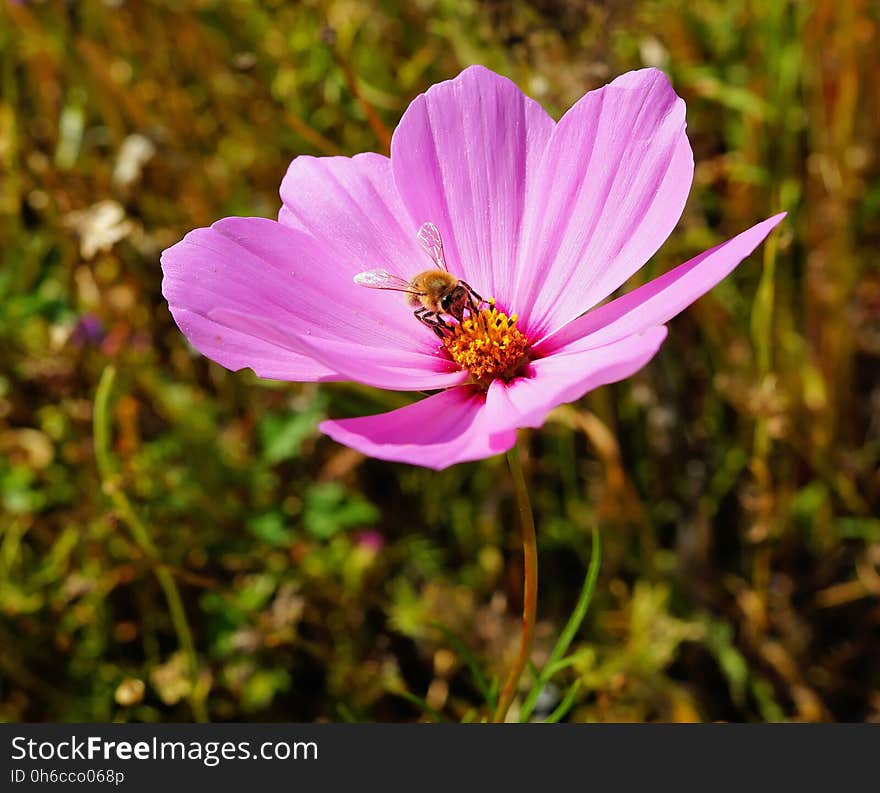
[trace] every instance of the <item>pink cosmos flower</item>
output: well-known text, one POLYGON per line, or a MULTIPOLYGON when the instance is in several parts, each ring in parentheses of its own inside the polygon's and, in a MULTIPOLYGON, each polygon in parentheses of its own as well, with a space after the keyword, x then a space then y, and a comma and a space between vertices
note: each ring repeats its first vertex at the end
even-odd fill
POLYGON ((666 336, 665 323, 710 289, 754 250, 785 214, 778 214, 615 300, 599 305, 655 253, 678 222, 691 186, 694 160, 685 131, 685 106, 663 73, 650 69, 631 72, 584 96, 557 122, 507 79, 475 65, 415 98, 393 135, 390 159, 370 152, 350 158, 300 156, 293 161, 279 189, 283 203, 277 220, 232 217, 194 231, 163 253, 163 294, 180 329, 200 352, 233 371, 250 366, 260 377, 296 381, 352 380, 383 389, 438 392, 403 408, 379 415, 322 422, 322 432, 373 457, 439 468, 508 451, 519 427, 539 427, 553 407, 637 372, 655 354, 666 336), (495 303, 458 322, 446 317, 447 330, 436 333, 416 319, 403 294, 364 288, 352 280, 356 274, 378 268, 407 281, 432 266, 417 238, 421 225, 432 222, 442 235, 449 272, 495 303))

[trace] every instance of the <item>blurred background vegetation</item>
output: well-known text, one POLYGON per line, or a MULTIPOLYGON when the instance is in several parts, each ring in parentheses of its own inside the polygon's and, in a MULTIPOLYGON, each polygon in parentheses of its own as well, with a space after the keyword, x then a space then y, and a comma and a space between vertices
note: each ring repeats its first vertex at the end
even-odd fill
POLYGON ((411 398, 353 386, 271 383, 215 366, 189 349, 160 296, 159 252, 190 230, 226 215, 275 215, 278 184, 291 157, 377 151, 414 95, 476 61, 508 75, 557 117, 582 94, 633 67, 665 68, 688 105, 688 127, 697 162, 695 187, 676 233, 630 287, 784 208, 790 216, 773 238, 721 285, 673 322, 665 348, 636 378, 595 392, 524 438, 539 531, 541 582, 536 662, 541 663, 573 606, 590 558, 591 528, 601 527, 604 559, 592 609, 575 643, 576 663, 559 673, 538 704, 539 718, 575 680, 582 683, 568 720, 880 720, 880 101, 880 4, 863 0, 624 0, 211 2, 4 2, 0 20, 0 720, 411 720, 434 718, 414 696, 447 719, 480 718, 480 698, 468 657, 492 677, 507 670, 518 641, 521 576, 515 509, 504 458, 434 472, 362 458, 317 433, 319 419, 391 409, 411 398))

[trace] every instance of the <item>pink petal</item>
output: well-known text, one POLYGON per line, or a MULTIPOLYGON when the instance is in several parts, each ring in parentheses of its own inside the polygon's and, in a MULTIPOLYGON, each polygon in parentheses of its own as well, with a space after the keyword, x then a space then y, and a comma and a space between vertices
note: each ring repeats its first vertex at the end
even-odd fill
POLYGON ((666 329, 660 326, 600 348, 591 348, 582 340, 557 351, 554 355, 533 362, 529 378, 521 378, 508 384, 495 380, 485 395, 468 386, 447 390, 403 408, 379 415, 322 423, 320 429, 338 442, 352 447, 369 456, 441 469, 459 462, 484 458, 506 451, 514 444, 517 427, 540 426, 549 411, 560 404, 578 399, 590 389, 628 377, 644 365, 656 352, 666 335, 666 329))
MULTIPOLYGON (((351 158, 300 156, 293 160, 281 184, 280 192, 283 204, 279 217, 281 223, 307 232, 320 242, 328 265, 341 273, 350 281, 355 273, 375 269, 383 269, 407 279, 429 267, 430 260, 417 244, 417 234, 420 223, 413 223, 396 190, 389 158, 373 153, 364 153, 351 158)), ((387 312, 405 317, 411 323, 412 311, 399 293, 373 291, 370 297, 387 312)))
POLYGON ((508 406, 497 391, 491 389, 485 396, 469 386, 444 391, 408 406, 383 414, 321 423, 320 429, 338 442, 354 448, 371 457, 414 464, 440 470, 456 463, 488 457, 508 450, 515 443, 516 433, 508 406))
POLYGON ((640 369, 655 355, 667 334, 667 329, 662 326, 650 328, 603 346, 593 347, 585 338, 558 349, 551 355, 534 361, 531 366, 531 377, 518 379, 505 386, 497 383, 505 392, 505 396, 515 414, 517 426, 540 427, 552 409, 561 404, 575 401, 597 387, 627 378, 640 369))
POLYGON ((431 220, 441 231, 450 270, 463 278, 484 297, 495 297, 502 306, 507 307, 520 238, 526 197, 536 179, 538 163, 555 123, 538 104, 524 95, 512 82, 484 68, 475 65, 463 71, 457 78, 433 86, 410 104, 394 134, 391 150, 394 179, 415 226, 431 220))
POLYGON ((630 292, 585 314, 537 345, 537 351, 547 353, 587 336, 591 345, 606 344, 652 326, 665 323, 708 291, 727 275, 756 248, 785 216, 784 211, 762 222, 630 292))
POLYGON ((260 318, 225 308, 217 308, 211 314, 211 318, 228 330, 235 331, 242 328, 247 332, 258 332, 263 339, 272 340, 327 367, 334 373, 333 380, 352 380, 378 388, 407 391, 446 388, 464 384, 470 375, 442 356, 431 357, 427 367, 421 359, 414 360, 411 352, 389 348, 371 348, 357 345, 356 339, 318 337, 310 331, 299 334, 260 318))
POLYGON ((250 367, 262 378, 289 381, 329 381, 345 379, 323 364, 295 351, 291 345, 248 329, 235 330, 217 321, 178 306, 170 305, 170 310, 180 330, 199 352, 230 370, 235 371, 250 367))
POLYGON ((587 310, 620 286, 655 253, 679 220, 693 177, 693 157, 685 132, 685 107, 661 71, 647 69, 625 74, 603 88, 588 93, 565 114, 556 127, 543 155, 536 187, 529 196, 524 222, 525 233, 517 266, 511 308, 521 316, 521 322, 536 338, 553 331, 587 310))
POLYGON ((410 353, 378 348, 374 350, 358 346, 356 341, 340 339, 319 339, 308 335, 296 337, 296 348, 304 354, 310 355, 331 368, 343 379, 356 381, 369 386, 391 390, 414 391, 432 390, 463 385, 471 376, 440 353, 438 344, 438 353, 430 357, 427 363, 420 359, 415 359, 410 353))
POLYGON ((163 254, 163 292, 180 327, 201 353, 232 369, 250 365, 260 376, 305 379, 351 377, 371 385, 408 390, 446 387, 461 382, 464 375, 438 353, 437 338, 407 311, 386 313, 373 292, 354 285, 349 275, 334 266, 320 240, 271 220, 256 218, 226 218, 209 228, 197 229, 163 254))

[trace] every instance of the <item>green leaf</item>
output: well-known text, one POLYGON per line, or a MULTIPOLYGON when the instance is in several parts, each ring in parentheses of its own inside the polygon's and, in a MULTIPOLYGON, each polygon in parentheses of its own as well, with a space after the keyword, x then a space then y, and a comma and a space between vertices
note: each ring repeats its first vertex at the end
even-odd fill
POLYGON ((432 707, 423 699, 403 689, 392 690, 391 693, 408 701, 420 710, 429 715, 437 722, 442 722, 449 721, 442 714, 432 707))
POLYGON ((271 465, 297 457, 300 453, 304 441, 314 434, 323 411, 321 403, 316 401, 305 411, 266 415, 260 422, 258 430, 262 448, 262 460, 271 465))
POLYGON ((520 722, 527 722, 533 711, 541 691, 552 675, 554 668, 563 658, 586 616, 595 588, 601 561, 601 543, 598 527, 592 533, 592 551, 589 567, 579 599, 548 660, 525 700, 520 715, 520 722))
POLYGON ((563 699, 550 715, 545 719, 545 723, 556 723, 566 716, 573 706, 575 701, 576 696, 581 686, 581 680, 577 679, 569 689, 563 699))
POLYGON ((261 541, 276 547, 289 547, 294 539, 294 533, 286 524, 285 516, 278 510, 251 517, 246 524, 248 531, 261 541))
POLYGON ((291 682, 287 671, 280 669, 257 670, 252 676, 247 679, 242 692, 242 705, 249 710, 260 710, 270 705, 276 694, 287 690, 291 682))
POLYGON ((318 539, 328 539, 340 531, 349 528, 370 525, 378 519, 379 514, 374 506, 359 496, 349 495, 338 482, 320 483, 310 488, 305 498, 304 521, 305 527, 309 534, 318 539))

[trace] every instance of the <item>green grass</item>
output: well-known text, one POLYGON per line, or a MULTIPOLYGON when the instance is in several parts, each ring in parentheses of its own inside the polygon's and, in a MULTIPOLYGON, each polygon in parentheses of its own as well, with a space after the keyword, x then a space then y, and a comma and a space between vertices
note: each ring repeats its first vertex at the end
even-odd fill
POLYGON ((502 679, 518 641, 521 575, 514 499, 503 457, 436 473, 362 458, 317 433, 319 419, 391 409, 411 398, 354 386, 269 383, 213 365, 189 349, 161 299, 158 254, 192 228, 232 214, 273 216, 284 168, 295 155, 379 151, 413 95, 476 61, 509 75, 557 117, 584 92, 631 68, 659 64, 688 103, 688 128, 697 164, 694 189, 679 227, 636 284, 784 208, 790 216, 768 244, 670 326, 670 339, 649 366, 627 382, 598 390, 527 437, 526 465, 538 527, 541 576, 536 666, 544 665, 580 594, 590 557, 592 526, 602 527, 603 561, 588 615, 570 644, 574 659, 553 676, 559 696, 539 713, 574 720, 863 720, 880 718, 879 394, 880 96, 877 3, 692 0, 367 3, 315 0, 305 3, 2 4, 0 24, 0 720, 191 720, 205 714, 213 720, 480 720, 491 679, 502 679), (127 174, 119 173, 119 154, 141 147, 146 159, 127 174), (104 208, 114 238, 96 235, 94 206, 104 208))

